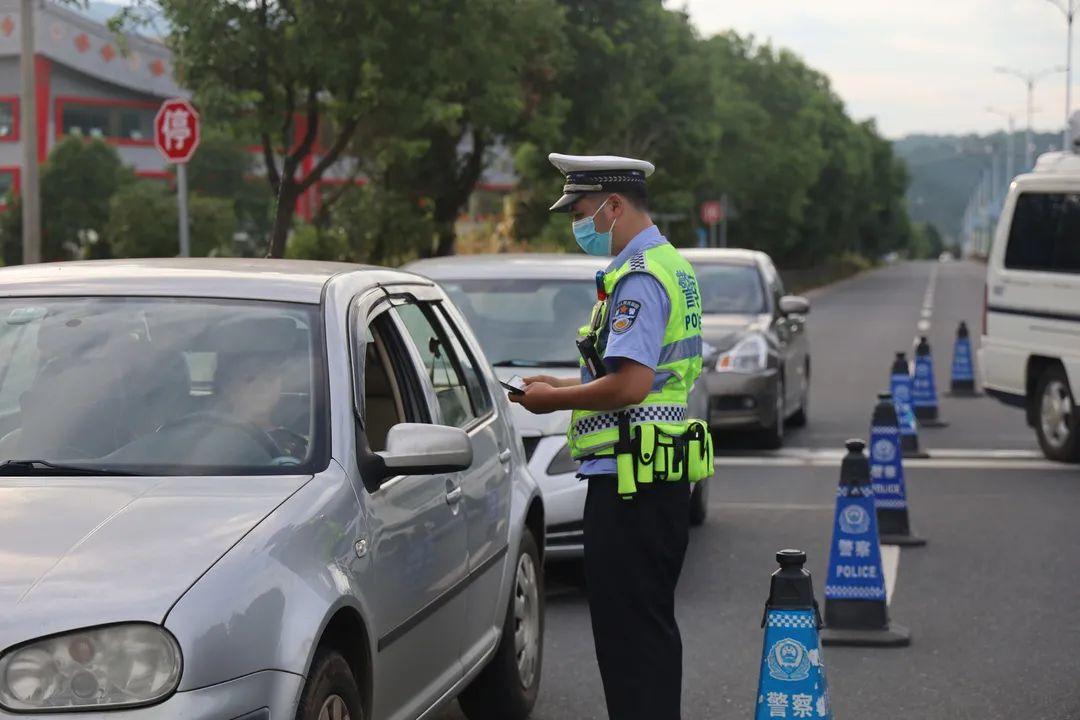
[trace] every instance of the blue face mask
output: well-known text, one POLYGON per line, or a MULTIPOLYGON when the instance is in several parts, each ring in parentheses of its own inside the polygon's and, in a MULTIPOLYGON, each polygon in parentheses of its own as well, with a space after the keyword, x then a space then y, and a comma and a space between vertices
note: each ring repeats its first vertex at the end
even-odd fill
POLYGON ((610 195, 591 217, 586 218, 573 222, 572 227, 575 238, 582 250, 587 254, 597 256, 611 256, 612 238, 612 232, 616 221, 613 220, 612 224, 608 231, 604 232, 597 231, 595 225, 595 217, 610 198, 610 195))

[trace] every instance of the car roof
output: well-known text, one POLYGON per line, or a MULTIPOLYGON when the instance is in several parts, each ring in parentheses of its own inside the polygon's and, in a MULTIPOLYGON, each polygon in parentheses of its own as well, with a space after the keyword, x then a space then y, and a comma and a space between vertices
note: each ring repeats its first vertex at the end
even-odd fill
POLYGON ((737 248, 689 248, 679 250, 690 263, 715 263, 737 265, 751 265, 762 264, 770 262, 768 255, 760 251, 737 248))
POLYGON ((408 279, 404 273, 371 266, 331 262, 242 258, 173 258, 169 259, 131 259, 48 263, 0 268, 0 296, 171 296, 266 300, 318 304, 324 287, 333 276, 356 272, 371 273, 372 283, 395 279, 408 279))
POLYGON ((1072 152, 1066 152, 1056 151, 1040 155, 1033 170, 1029 175, 1068 176, 1074 178, 1080 176, 1080 154, 1072 152))
POLYGON ((600 258, 577 254, 541 253, 506 253, 496 254, 461 255, 415 261, 404 266, 404 270, 439 280, 491 278, 572 279, 592 280, 597 270, 605 269, 610 260, 606 258, 600 258))

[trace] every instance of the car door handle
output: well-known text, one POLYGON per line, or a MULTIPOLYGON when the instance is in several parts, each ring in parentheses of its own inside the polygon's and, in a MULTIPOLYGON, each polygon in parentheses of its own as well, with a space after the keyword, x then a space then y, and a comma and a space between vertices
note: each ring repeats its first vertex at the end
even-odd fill
POLYGON ((512 454, 511 449, 507 449, 501 452, 500 451, 498 458, 501 464, 505 464, 511 460, 512 454))
POLYGON ((456 505, 461 501, 463 493, 461 486, 457 486, 452 489, 447 491, 446 496, 446 502, 450 505, 456 505))

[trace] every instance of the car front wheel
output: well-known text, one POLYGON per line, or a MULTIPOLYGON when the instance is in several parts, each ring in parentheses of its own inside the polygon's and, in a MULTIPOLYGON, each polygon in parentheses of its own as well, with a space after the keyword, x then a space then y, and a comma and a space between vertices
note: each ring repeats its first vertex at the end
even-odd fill
POLYGON ((359 689, 350 667, 341 654, 332 650, 319 650, 312 665, 312 670, 301 697, 297 714, 297 720, 364 720, 364 713, 359 689))
POLYGON ((500 644, 488 664, 462 694, 458 701, 469 720, 527 720, 536 701, 541 675, 543 647, 544 605, 542 567, 537 543, 530 531, 524 530, 522 536, 500 644))
POLYGON ((778 375, 775 391, 773 422, 768 426, 757 432, 758 445, 764 449, 778 449, 782 447, 784 438, 784 407, 785 389, 783 377, 778 375))
POLYGON ((1080 462, 1080 419, 1075 401, 1063 368, 1055 365, 1046 369, 1040 377, 1036 392, 1037 411, 1036 430, 1039 442, 1045 456, 1052 460, 1067 462, 1080 462))

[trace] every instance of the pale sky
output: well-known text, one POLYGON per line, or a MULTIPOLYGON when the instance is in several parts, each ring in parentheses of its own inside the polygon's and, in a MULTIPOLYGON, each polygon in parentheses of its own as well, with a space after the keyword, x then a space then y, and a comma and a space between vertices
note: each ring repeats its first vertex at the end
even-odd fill
MULTIPOLYGON (((856 119, 876 118, 881 132, 892 139, 913 132, 949 133, 988 132, 1003 128, 1007 121, 984 110, 988 105, 1015 114, 1017 130, 1026 126, 1026 85, 1021 79, 993 73, 995 66, 1009 66, 1025 72, 1037 72, 1065 64, 1067 25, 1063 13, 1045 0, 664 0, 667 8, 685 8, 704 37, 730 29, 791 49, 812 66, 826 73, 856 119)), ((1035 84, 1035 129, 1060 131, 1065 121, 1065 75, 1058 72, 1035 84)), ((1074 39, 1073 110, 1080 108, 1080 77, 1074 39)), ((1080 2, 1074 31, 1080 40, 1080 2)))

